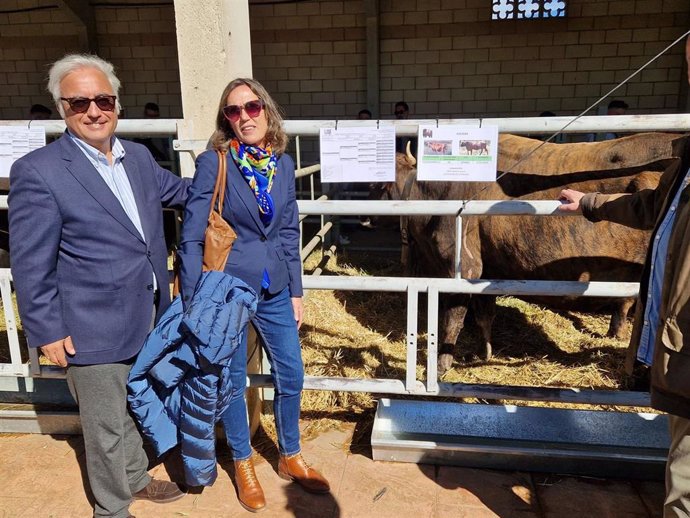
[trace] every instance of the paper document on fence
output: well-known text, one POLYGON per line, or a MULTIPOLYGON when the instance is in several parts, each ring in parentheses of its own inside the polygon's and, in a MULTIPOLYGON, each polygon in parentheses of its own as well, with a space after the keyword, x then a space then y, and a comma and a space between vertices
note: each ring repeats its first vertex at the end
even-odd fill
POLYGON ((477 127, 452 125, 444 126, 419 126, 418 167, 417 179, 427 181, 496 181, 498 147, 498 126, 477 127))
POLYGON ((41 126, 37 126, 32 128, 16 126, 0 126, 0 177, 4 178, 8 178, 12 164, 18 159, 28 153, 45 145, 46 143, 45 128, 41 126))
POLYGON ((360 182, 395 182, 395 131, 394 126, 381 128, 367 127, 320 128, 320 139, 321 181, 325 183, 360 182))

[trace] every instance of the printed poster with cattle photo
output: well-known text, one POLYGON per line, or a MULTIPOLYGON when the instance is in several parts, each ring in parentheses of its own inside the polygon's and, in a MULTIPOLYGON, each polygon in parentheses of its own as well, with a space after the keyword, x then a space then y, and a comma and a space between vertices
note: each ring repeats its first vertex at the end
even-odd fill
POLYGON ((426 181, 495 181, 497 172, 498 140, 498 126, 475 127, 451 125, 433 126, 419 126, 418 166, 418 179, 426 181))

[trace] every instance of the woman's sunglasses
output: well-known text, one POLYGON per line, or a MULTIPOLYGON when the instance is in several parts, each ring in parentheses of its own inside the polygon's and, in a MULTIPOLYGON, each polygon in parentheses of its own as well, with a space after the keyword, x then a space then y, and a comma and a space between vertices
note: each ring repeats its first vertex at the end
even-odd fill
POLYGON ((242 109, 244 109, 246 113, 250 118, 258 117, 264 107, 264 102, 260 99, 255 100, 249 101, 243 105, 228 105, 223 108, 223 114, 228 121, 233 122, 237 122, 240 118, 242 109))
POLYGON ((99 109, 103 111, 114 111, 117 97, 113 95, 100 95, 93 98, 74 97, 66 98, 61 97, 60 99, 68 103, 71 110, 76 113, 83 113, 87 112, 90 106, 91 102, 94 102, 99 109))

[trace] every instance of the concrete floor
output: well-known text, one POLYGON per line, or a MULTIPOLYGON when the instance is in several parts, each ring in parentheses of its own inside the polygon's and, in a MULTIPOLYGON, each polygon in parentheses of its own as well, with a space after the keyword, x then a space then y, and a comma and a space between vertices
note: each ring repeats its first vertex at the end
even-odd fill
MULTIPOLYGON (((663 483, 603 479, 484 470, 454 467, 374 462, 366 447, 348 449, 354 427, 346 426, 343 430, 326 432, 303 445, 304 457, 327 476, 332 486, 331 494, 323 496, 310 495, 277 476, 275 451, 257 457, 257 473, 266 494, 268 506, 262 516, 274 518, 464 518, 512 517, 529 518, 643 518, 660 517, 664 491, 663 483)), ((14 435, 0 435, 0 518, 56 518, 91 517, 92 508, 86 495, 82 467, 84 459, 82 436, 14 435)), ((160 505, 139 501, 132 504, 131 511, 137 518, 174 517, 245 517, 252 516, 238 504, 229 472, 232 462, 226 448, 219 446, 219 477, 212 487, 200 489, 171 504, 160 505)), ((165 465, 161 464, 150 470, 156 478, 169 478, 165 465)))

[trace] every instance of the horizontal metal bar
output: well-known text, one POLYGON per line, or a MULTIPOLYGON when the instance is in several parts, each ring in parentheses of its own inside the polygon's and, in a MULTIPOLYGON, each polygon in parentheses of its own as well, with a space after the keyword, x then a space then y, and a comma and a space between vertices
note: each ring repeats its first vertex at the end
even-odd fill
MULTIPOLYGON (((179 119, 118 119, 116 134, 119 136, 140 135, 153 136, 176 136, 179 119)), ((63 120, 12 120, 8 121, 2 121, 2 125, 19 126, 30 127, 44 127, 48 136, 56 136, 60 135, 64 132, 66 127, 63 120)))
POLYGON ((321 170, 321 164, 316 164, 311 166, 302 168, 295 171, 295 177, 298 178, 305 177, 313 174, 321 170))
MULTIPOLYGON (((374 378, 370 379, 335 377, 327 377, 305 376, 304 381, 304 388, 311 390, 332 390, 354 392, 387 393, 396 394, 409 394, 414 393, 423 394, 427 394, 425 387, 421 382, 417 381, 412 392, 406 390, 403 380, 374 378)), ((247 377, 248 386, 255 388, 260 388, 273 387, 273 381, 271 375, 259 374, 252 374, 247 377)))
MULTIPOLYGON (((579 388, 561 388, 487 385, 489 384, 438 383, 438 389, 430 390, 421 382, 416 380, 409 390, 403 380, 374 378, 370 379, 354 378, 305 376, 304 388, 310 390, 318 390, 419 395, 462 398, 501 399, 527 401, 560 402, 576 404, 650 407, 650 394, 646 392, 583 389, 579 388)), ((270 375, 253 374, 248 376, 248 385, 254 388, 272 387, 273 383, 270 375)))
POLYGON ((619 133, 651 131, 690 131, 690 114, 674 114, 583 116, 576 120, 572 116, 550 117, 460 119, 418 119, 396 120, 370 120, 366 121, 348 120, 296 120, 284 121, 284 128, 289 135, 311 136, 318 137, 321 128, 348 127, 374 127, 395 126, 397 136, 417 136, 419 125, 460 125, 477 127, 482 126, 498 126, 501 133, 554 133, 572 122, 562 133, 581 133, 615 131, 619 133))
POLYGON ((562 204, 557 200, 539 200, 529 201, 507 200, 477 200, 473 201, 455 200, 393 201, 362 200, 298 200, 299 213, 310 215, 359 215, 363 214, 392 216, 399 215, 416 215, 455 216, 459 214, 465 216, 488 215, 572 216, 580 214, 571 212, 562 212, 557 208, 562 204))
POLYGON ((25 433, 58 434, 74 435, 81 434, 81 426, 78 410, 61 412, 53 411, 17 410, 12 410, 0 409, 0 432, 5 433, 25 433))
POLYGON ((304 287, 308 289, 397 292, 404 292, 412 286, 421 292, 426 292, 431 286, 442 293, 464 293, 478 295, 562 296, 619 297, 636 297, 640 283, 605 282, 593 281, 588 282, 568 281, 512 280, 494 280, 482 279, 478 280, 433 278, 389 277, 346 277, 330 276, 317 279, 305 275, 303 281, 304 287))
MULTIPOLYGON (((510 386, 440 382, 436 389, 428 389, 425 384, 417 380, 407 389, 404 380, 376 378, 367 379, 359 378, 305 376, 304 388, 310 390, 361 392, 380 394, 407 394, 424 396, 466 398, 519 400, 525 401, 562 402, 577 404, 629 406, 650 407, 650 395, 646 392, 607 390, 597 390, 575 387, 565 388, 510 386)), ((269 388, 273 386, 272 376, 263 374, 250 374, 248 378, 248 386, 255 388, 269 388)), ((59 367, 41 366, 41 378, 65 378, 65 370, 59 367)), ((29 377, 28 367, 24 377, 29 377)))
POLYGON ((15 372, 12 371, 11 364, 0 364, 0 376, 7 376, 28 378, 32 377, 39 378, 60 379, 65 377, 65 370, 64 368, 52 365, 40 365, 40 374, 32 373, 29 364, 24 364, 15 372))
MULTIPOLYGON (((580 214, 569 212, 562 212, 557 208, 562 204, 556 200, 539 200, 529 201, 507 200, 477 200, 471 201, 451 200, 395 201, 361 200, 330 200, 323 194, 318 200, 297 200, 300 214, 305 215, 359 215, 363 214, 392 216, 403 215, 418 215, 455 216, 460 213, 464 216, 491 215, 573 216, 580 214)), ((0 209, 7 209, 7 195, 1 195, 0 200, 0 209)))
MULTIPOLYGON (((395 126, 397 136, 415 136, 418 132, 418 125, 463 125, 476 127, 490 125, 498 126, 500 133, 539 133, 560 131, 565 125, 573 121, 573 117, 562 116, 560 117, 547 117, 446 119, 373 120, 364 121, 354 120, 287 120, 282 124, 289 136, 309 136, 318 137, 321 128, 349 127, 376 127, 395 126)), ((649 131, 690 131, 690 114, 672 114, 584 116, 571 123, 563 133, 580 133, 614 131, 619 133, 649 131)), ((177 126, 183 120, 173 119, 122 119, 118 121, 117 134, 123 136, 144 134, 154 136, 173 136, 177 134, 177 126)), ((66 127, 63 120, 36 120, 31 122, 31 127, 42 126, 46 128, 46 134, 53 136, 63 133, 66 127)), ((173 148, 177 151, 206 149, 208 140, 177 140, 173 148)), ((3 125, 28 126, 29 120, 4 120, 3 125)))

